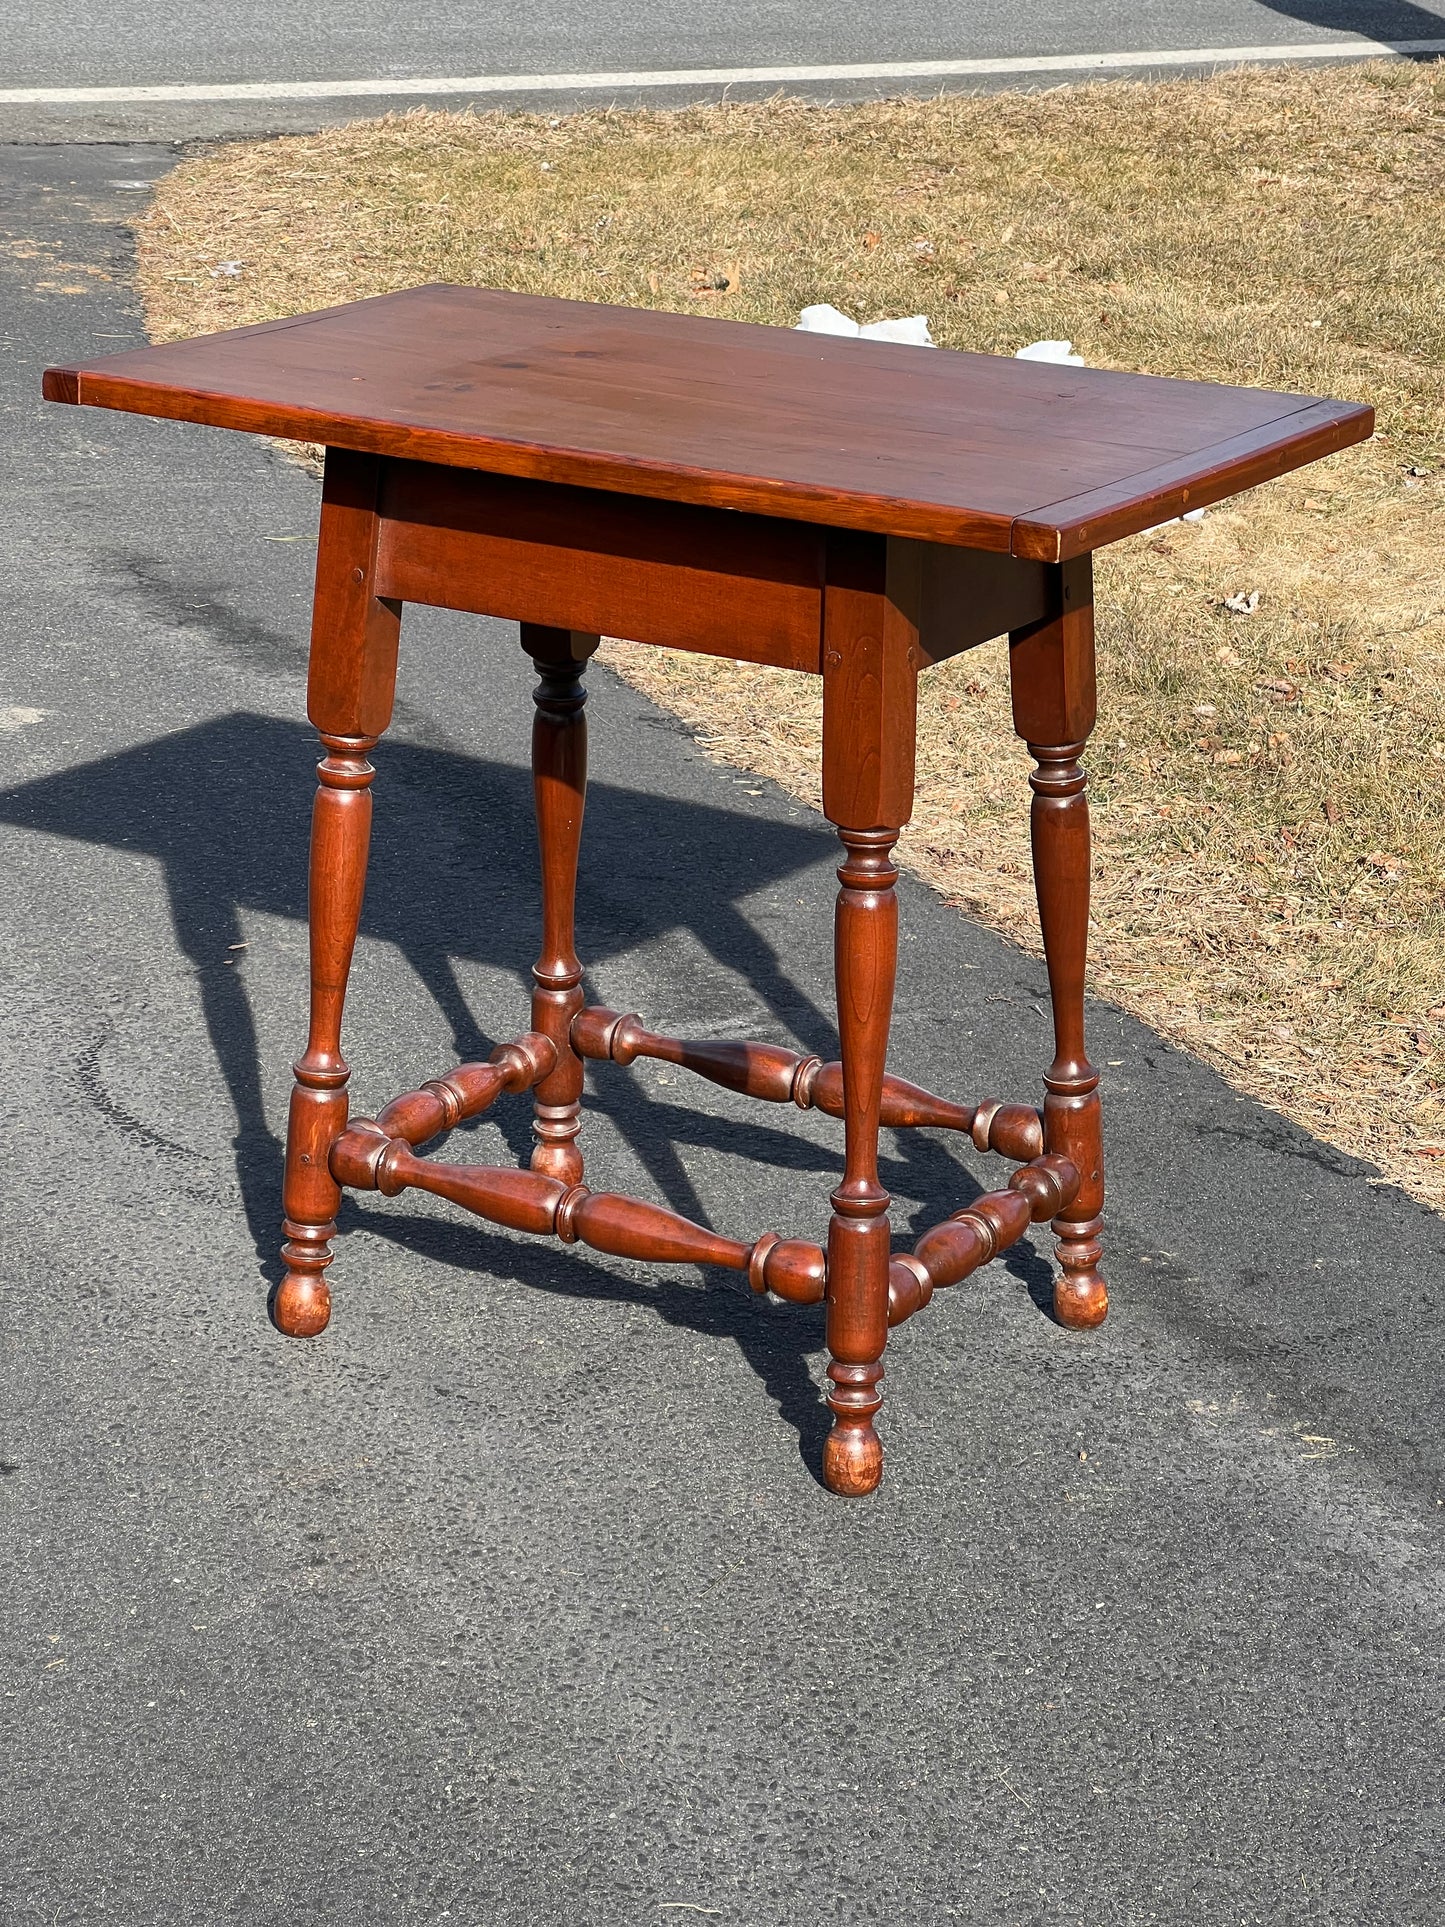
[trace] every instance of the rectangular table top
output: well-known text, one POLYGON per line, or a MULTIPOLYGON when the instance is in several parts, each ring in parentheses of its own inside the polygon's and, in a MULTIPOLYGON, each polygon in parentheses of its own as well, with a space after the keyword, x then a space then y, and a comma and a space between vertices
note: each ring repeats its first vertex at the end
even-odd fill
POLYGON ((1372 434, 1372 408, 1317 398, 808 333, 716 319, 437 284, 314 313, 46 371, 46 397, 415 459, 1054 560, 1069 558, 1277 475, 1372 434))

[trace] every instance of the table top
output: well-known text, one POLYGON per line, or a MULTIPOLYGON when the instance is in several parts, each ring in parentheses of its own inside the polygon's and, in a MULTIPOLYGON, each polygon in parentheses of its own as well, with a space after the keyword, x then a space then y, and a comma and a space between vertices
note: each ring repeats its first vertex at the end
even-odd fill
POLYGON ((445 464, 892 534, 1048 560, 1064 560, 1289 470, 1372 434, 1373 409, 1318 398, 815 334, 718 319, 442 285, 421 287, 306 315, 46 371, 46 397, 445 464))

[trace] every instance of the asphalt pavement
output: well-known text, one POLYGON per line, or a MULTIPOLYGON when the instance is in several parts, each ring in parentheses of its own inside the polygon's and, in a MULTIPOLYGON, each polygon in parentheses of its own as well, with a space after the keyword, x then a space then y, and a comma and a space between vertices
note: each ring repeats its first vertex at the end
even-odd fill
MULTIPOLYGON (((42 365, 141 340, 125 222, 166 148, 11 148, 0 165, 0 579, 6 638, 0 694, 0 1107, 6 1138, 0 1247, 0 1921, 40 1923, 486 1923, 486 1927, 801 1926, 827 1921, 1017 1927, 1240 1923, 1432 1927, 1442 1918, 1442 1221, 1106 1005, 1090 1010, 1107 1111, 1109 1323, 1083 1336, 1047 1317, 1048 1264, 1033 1244, 936 1302, 889 1343, 883 1489, 852 1505, 821 1489, 818 1314, 754 1300, 734 1274, 661 1272, 490 1230, 416 1194, 347 1204, 328 1334, 299 1344, 268 1328, 289 1062, 302 1041, 306 821, 314 758, 301 695, 317 485, 258 440, 41 403, 42 365)), ((362 1110, 521 1027, 537 909, 528 800, 526 663, 503 624, 409 610, 397 726, 377 753, 377 839, 347 1036, 362 1110)), ((833 842, 818 819, 770 785, 717 767, 678 723, 594 668, 593 770, 578 921, 593 994, 660 1024, 833 1049, 829 969, 833 842)), ((839 1162, 839 1127, 644 1066, 598 1068, 585 1133, 593 1181, 654 1196, 736 1235, 820 1233, 839 1162)), ((1041 966, 906 880, 894 1068, 965 1097, 1034 1093, 1048 1048, 1041 966)), ((965 1202, 993 1173, 955 1138, 887 1133, 883 1168, 905 1236, 965 1202)), ((465 1134, 479 1157, 525 1153, 525 1105, 465 1134)))
POLYGON ((1064 63, 1111 57, 1096 71, 1133 76, 1203 70, 1284 47, 1327 55, 1331 45, 1364 39, 1440 50, 1445 43, 1445 5, 1402 0, 1155 0, 902 0, 739 0, 725 8, 671 0, 640 9, 629 0, 565 0, 545 8, 522 8, 496 0, 419 0, 401 9, 370 0, 317 0, 303 8, 271 0, 236 8, 152 0, 121 8, 83 0, 0 0, 0 141, 179 139, 297 130, 425 103, 453 107, 668 104, 787 91, 814 97, 854 98, 944 87, 1049 86, 1094 70, 1064 63), (141 98, 144 87, 219 88, 238 86, 263 89, 260 97, 141 98), (889 73, 899 63, 960 62, 1002 63, 962 72, 889 73), (416 82, 490 78, 486 90, 439 91, 416 82), (380 83, 380 91, 360 97, 326 93, 326 83, 380 83), (93 87, 119 90, 122 97, 99 101, 70 97, 93 87), (1159 60, 1120 65, 1141 53, 1159 60))

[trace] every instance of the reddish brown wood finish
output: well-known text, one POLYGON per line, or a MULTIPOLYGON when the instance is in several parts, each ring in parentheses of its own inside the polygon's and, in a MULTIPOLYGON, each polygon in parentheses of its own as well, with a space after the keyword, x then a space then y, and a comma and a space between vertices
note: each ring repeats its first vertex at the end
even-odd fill
MULTIPOLYGON (((400 461, 387 463, 378 562, 378 581, 387 596, 588 633, 607 627, 632 639, 818 673, 822 666, 821 612, 826 535, 823 530, 767 517, 400 461)), ((930 665, 1046 615, 1051 581, 1045 565, 1004 555, 889 537, 886 551, 873 547, 876 584, 891 581, 918 632, 919 661, 930 665)))
POLYGON ((877 1416, 887 1331, 1048 1217, 1063 1267, 1054 1303, 1063 1324, 1096 1325, 1109 1302, 1099 1267, 1103 1193, 1098 1076, 1085 1054, 1083 1001, 1091 855, 1082 753, 1096 716, 1090 550, 1368 436, 1373 411, 1347 403, 814 336, 716 321, 443 286, 47 373, 48 397, 328 443, 307 706, 324 745, 311 846, 311 1020, 291 1105, 285 1181, 286 1273, 272 1301, 276 1324, 297 1336, 322 1330, 339 1188, 431 1191, 498 1224, 627 1258, 745 1269, 753 1290, 826 1308, 831 1411, 823 1473, 836 1493, 867 1493, 882 1475, 877 1416), (756 1043, 671 1039, 583 1000, 573 910, 587 770, 581 673, 602 631, 823 675, 822 802, 845 847, 835 925, 840 1062, 756 1043), (374 746, 391 720, 401 602, 407 599, 516 619, 540 674, 532 749, 544 924, 528 1034, 349 1125, 341 1017, 364 893, 374 746), (930 664, 1008 631, 1015 724, 1035 759, 1031 841, 1055 1024, 1044 1106, 951 1103, 884 1071, 898 942, 893 846, 912 809, 917 676, 930 664), (846 1151, 826 1248, 768 1233, 746 1245, 650 1203, 584 1187, 577 1141, 584 1057, 629 1063, 641 1055, 677 1063, 729 1089, 842 1117, 846 1151), (893 1258, 877 1149, 882 1125, 950 1128, 1021 1163, 1009 1180, 893 1258), (414 1148, 512 1092, 532 1091, 538 1141, 530 1172, 428 1162, 414 1148))
POLYGON ((389 1135, 380 1120, 358 1119, 334 1142, 330 1166, 336 1182, 393 1196, 406 1189, 420 1189, 445 1198, 494 1223, 520 1232, 555 1235, 568 1244, 579 1241, 610 1255, 656 1263, 714 1265, 748 1272, 753 1289, 802 1303, 817 1303, 824 1296, 826 1263, 820 1247, 766 1233, 751 1246, 723 1236, 664 1207, 621 1194, 599 1193, 538 1173, 488 1166, 457 1166, 419 1158, 404 1137, 389 1135))
MULTIPOLYGON (((583 1057, 629 1064, 640 1056, 674 1064, 741 1094, 775 1102, 792 1102, 802 1109, 816 1108, 839 1119, 844 1116, 842 1065, 774 1046, 730 1040, 689 1041, 647 1031, 636 1014, 624 1016, 598 1005, 580 1011, 572 1026, 572 1042, 583 1057)), ((880 1120, 885 1127, 900 1128, 925 1126, 973 1132, 976 1108, 954 1104, 890 1074, 883 1079, 880 1120)))
POLYGON ((378 1114, 375 1123, 384 1136, 401 1138, 415 1148, 489 1108, 504 1091, 531 1090, 557 1066, 557 1051, 551 1039, 538 1033, 531 1033, 497 1048, 486 1063, 463 1064, 451 1072, 393 1100, 378 1114))
MULTIPOLYGON (((820 667, 823 531, 773 518, 401 461, 388 464, 379 570, 388 595, 585 633, 606 629, 628 638, 817 673, 820 667)), ((1037 579, 1039 566, 990 556, 983 565, 1037 579)), ((1016 625, 995 620, 991 636, 1016 625)), ((992 614, 1001 600, 997 594, 983 607, 992 614)))
POLYGON ((1019 1239, 1029 1223, 1054 1217, 1067 1208, 1079 1188, 1079 1173, 1065 1157, 1043 1154, 1015 1172, 1005 1190, 987 1194, 948 1220, 924 1233, 910 1253, 891 1261, 888 1295, 888 1322, 890 1327, 904 1321, 929 1302, 935 1290, 960 1282, 1019 1239))
POLYGON ((971 1133, 975 1146, 982 1151, 994 1151, 1013 1159, 1032 1160, 1042 1154, 1044 1147, 1042 1116, 1038 1110, 1022 1105, 1007 1105, 993 1099, 986 1099, 975 1107, 971 1133))
POLYGON ((877 538, 836 534, 828 542, 823 619, 823 700, 822 797, 824 814, 838 827, 903 826, 912 813, 915 753, 919 578, 916 553, 890 571, 889 545, 877 538))
POLYGON ((874 537, 838 534, 829 539, 824 597, 822 801, 848 853, 838 872, 834 954, 845 1132, 845 1171, 833 1195, 827 1260, 830 1405, 835 1419, 824 1452, 824 1479, 838 1495, 861 1496, 877 1487, 882 1471, 882 1446, 873 1420, 881 1406, 882 1358, 887 1332, 890 1237, 887 1194, 878 1177, 878 1137, 897 952, 896 872, 890 853, 912 810, 921 569, 916 553, 900 553, 874 537))
POLYGON ((991 639, 1042 619, 1048 613, 1051 591, 1050 573, 1044 564, 1007 555, 889 537, 888 575, 896 591, 902 595, 905 583, 917 628, 920 666, 927 667, 991 639))
POLYGON ((1054 1224, 1062 1273, 1055 1286, 1055 1311, 1061 1323, 1079 1329, 1100 1324, 1108 1311, 1108 1293, 1099 1265, 1102 1250, 1103 1162, 1098 1074, 1087 1058, 1084 1040, 1084 996, 1091 867, 1089 816, 1081 757, 1096 714, 1092 599, 1088 558, 1059 568, 1056 611, 1045 621, 1011 637, 1010 663, 1015 725, 1039 766, 1029 780, 1034 793, 1031 814, 1033 865, 1053 1011, 1055 1054, 1045 1078, 1044 1133, 1047 1150, 1068 1157, 1081 1175, 1077 1196, 1054 1224))
POLYGON ((533 969, 532 1025, 554 1045, 556 1064, 534 1089, 534 1130, 539 1141, 532 1155, 532 1168, 573 1186, 581 1181, 584 1161, 574 1142, 579 1134, 583 1065, 569 1037, 572 1020, 583 1006, 582 968, 575 949, 574 904, 585 796, 587 748, 583 672, 599 641, 598 636, 522 624, 522 643, 539 670, 532 744, 535 807, 540 850, 542 886, 542 947, 533 969))
POLYGON ((768 1291, 788 1301, 809 1304, 822 1302, 826 1294, 827 1263, 824 1251, 818 1246, 799 1240, 781 1240, 773 1234, 766 1234, 754 1245, 749 1267, 749 1277, 753 1290, 760 1294, 768 1291))
MULTIPOLYGON (((774 1046, 730 1040, 698 1041, 678 1039, 648 1030, 637 1014, 621 1015, 600 1005, 584 1008, 572 1022, 572 1046, 585 1058, 629 1064, 640 1056, 676 1064, 725 1087, 756 1098, 817 1109, 837 1118, 845 1117, 843 1065, 774 1046)), ((977 1106, 957 1105, 901 1078, 886 1073, 882 1081, 879 1122, 886 1128, 932 1127, 968 1132, 977 1148, 1025 1161, 1043 1153, 1042 1113, 1029 1107, 986 1099, 977 1106)))
POLYGON ((897 830, 838 828, 848 856, 839 868, 834 953, 845 1111, 845 1168, 841 1184, 833 1191, 827 1262, 830 1404, 835 1421, 825 1445, 824 1476, 831 1490, 843 1496, 861 1496, 877 1487, 882 1471, 882 1447, 873 1421, 881 1405, 890 1247, 889 1198, 878 1177, 878 1142, 882 1086, 896 965, 897 935, 896 871, 890 858, 897 830))
POLYGON ((307 1049, 294 1068, 283 1193, 286 1270, 272 1297, 271 1313, 278 1328, 294 1336, 315 1336, 329 1321, 330 1293, 325 1277, 340 1193, 329 1169, 329 1149, 346 1125, 349 1070, 340 1048, 343 1007, 363 900, 372 810, 370 787, 375 772, 367 756, 390 721, 397 659, 400 608, 374 595, 379 462, 342 451, 328 461, 321 516, 307 709, 325 749, 313 811, 310 863, 311 1012, 307 1049))
POLYGON ((1370 435, 1372 410, 1313 398, 806 334, 699 316, 679 316, 469 288, 422 287, 306 316, 47 371, 47 396, 418 460, 1056 561, 1084 552, 1370 435))

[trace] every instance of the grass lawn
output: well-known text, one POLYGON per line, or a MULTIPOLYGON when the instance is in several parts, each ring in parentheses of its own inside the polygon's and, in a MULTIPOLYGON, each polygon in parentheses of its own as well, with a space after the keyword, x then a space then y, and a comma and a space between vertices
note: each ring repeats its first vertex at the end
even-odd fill
MULTIPOLYGON (((226 147, 186 161, 164 182, 139 234, 151 333, 165 340, 439 279, 790 325, 805 303, 828 300, 863 319, 925 311, 942 346, 1008 353, 1038 337, 1069 337, 1092 364, 1372 400, 1381 415, 1378 440, 1098 558, 1102 715, 1089 760, 1097 836, 1093 985, 1217 1065, 1235 1083, 1445 1207, 1445 70, 1402 63, 828 109, 788 102, 659 113, 455 116, 425 112, 306 137, 226 147), (1258 591, 1254 615, 1231 614, 1225 598, 1258 591)), ((1005 648, 998 642, 931 671, 922 688, 918 811, 901 847, 906 862, 971 915, 1037 945, 1026 845, 1027 759, 1008 729, 1005 648)), ((820 691, 816 679, 613 643, 615 666, 693 726, 714 754, 815 800, 820 691)))

